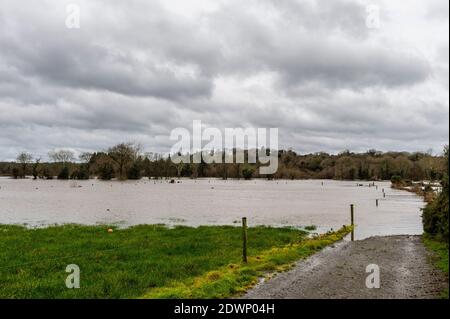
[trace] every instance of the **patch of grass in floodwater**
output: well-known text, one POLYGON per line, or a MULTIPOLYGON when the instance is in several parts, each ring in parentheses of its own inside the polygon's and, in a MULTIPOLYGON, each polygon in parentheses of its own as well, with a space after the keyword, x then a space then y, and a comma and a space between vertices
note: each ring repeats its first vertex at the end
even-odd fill
POLYGON ((251 260, 247 265, 241 264, 242 242, 242 231, 240 227, 224 226, 204 226, 196 228, 178 226, 172 229, 161 225, 145 225, 122 229, 116 227, 68 225, 34 229, 10 225, 0 225, 0 298, 117 298, 160 297, 198 296, 207 297, 228 296, 243 289, 255 280, 263 271, 277 269, 288 263, 317 250, 319 246, 329 243, 331 238, 339 239, 342 235, 329 235, 325 240, 304 241, 307 232, 286 228, 255 227, 248 230, 248 251, 251 260), (70 263, 80 266, 80 289, 66 289, 65 281, 68 275, 65 270, 70 263), (203 278, 203 284, 199 284, 199 278, 203 278), (108 233, 108 227, 114 231, 108 233), (187 293, 190 288, 193 294, 187 293))
MULTIPOLYGON (((427 235, 423 235, 423 241, 426 247, 433 252, 434 252, 434 256, 432 261, 435 266, 446 274, 448 279, 449 273, 449 244, 439 241, 438 241, 427 235)), ((442 298, 449 299, 449 291, 447 287, 442 293, 442 298)))
POLYGON ((305 226, 304 229, 308 231, 313 231, 317 229, 317 226, 313 225, 309 225, 311 226, 305 226))

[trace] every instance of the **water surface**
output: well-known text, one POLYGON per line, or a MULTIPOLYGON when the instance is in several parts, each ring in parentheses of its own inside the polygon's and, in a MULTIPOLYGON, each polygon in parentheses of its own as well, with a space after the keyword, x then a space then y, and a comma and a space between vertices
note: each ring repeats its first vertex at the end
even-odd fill
POLYGON ((357 182, 308 180, 304 181, 275 181, 257 180, 247 181, 206 179, 194 180, 185 179, 173 184, 162 181, 153 181, 147 180, 122 182, 114 181, 98 181, 18 180, 0 178, 0 224, 25 224, 29 226, 42 226, 67 223, 92 224, 117 224, 124 226, 161 223, 171 225, 235 225, 240 222, 242 216, 246 216, 250 226, 259 225, 304 227, 310 225, 317 225, 320 232, 338 228, 350 222, 349 204, 355 204, 356 239, 360 239, 375 235, 414 234, 422 234, 421 209, 424 204, 418 196, 404 191, 392 190, 389 182, 377 182, 377 187, 368 187, 368 182, 361 182, 364 186, 357 186, 357 182), (380 206, 374 205, 378 197, 380 206), (384 187, 387 197, 381 193, 384 187))

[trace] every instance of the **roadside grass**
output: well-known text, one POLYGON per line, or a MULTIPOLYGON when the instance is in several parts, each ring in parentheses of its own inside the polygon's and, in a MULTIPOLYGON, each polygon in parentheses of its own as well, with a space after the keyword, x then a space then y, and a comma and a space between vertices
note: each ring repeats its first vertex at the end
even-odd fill
MULTIPOLYGON (((449 273, 449 248, 448 244, 434 239, 428 235, 423 235, 423 241, 426 247, 434 253, 434 257, 433 255, 432 261, 435 266, 446 274, 448 279, 449 273)), ((442 293, 441 297, 445 299, 449 299, 449 290, 447 287, 442 293)))
POLYGON ((275 247, 250 257, 246 263, 229 264, 216 270, 197 277, 182 281, 173 281, 166 287, 160 287, 151 289, 143 298, 166 298, 188 299, 225 298, 235 296, 243 293, 256 284, 260 278, 264 276, 269 277, 275 273, 288 270, 292 267, 297 260, 305 258, 342 239, 351 231, 351 227, 345 226, 337 231, 302 240, 282 247, 275 247))
POLYGON ((20 226, 0 225, 0 298, 138 298, 142 297, 159 298, 197 297, 208 298, 229 296, 242 291, 256 281, 258 277, 268 271, 284 269, 297 259, 308 256, 326 245, 342 238, 349 228, 314 239, 306 239, 308 232, 287 228, 253 227, 248 230, 248 246, 249 262, 245 264, 241 263, 242 244, 242 231, 240 227, 226 226, 204 226, 196 228, 180 226, 173 228, 168 228, 162 225, 145 225, 122 229, 105 226, 66 225, 35 229, 28 229, 20 226), (64 283, 68 275, 65 271, 68 264, 76 264, 81 268, 80 289, 67 289, 64 283), (108 233, 107 228, 112 228, 114 232, 108 233))

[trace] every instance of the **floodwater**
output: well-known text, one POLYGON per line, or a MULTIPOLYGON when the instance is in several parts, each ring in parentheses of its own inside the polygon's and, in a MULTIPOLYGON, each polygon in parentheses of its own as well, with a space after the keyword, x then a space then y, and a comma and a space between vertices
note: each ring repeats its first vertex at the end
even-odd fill
POLYGON ((249 181, 206 179, 192 180, 184 179, 171 184, 166 181, 155 181, 147 180, 122 182, 116 181, 97 181, 19 180, 0 178, 0 224, 22 224, 32 227, 67 223, 90 224, 117 224, 124 227, 138 224, 197 225, 239 225, 241 218, 246 216, 250 226, 260 225, 301 227, 316 225, 318 233, 350 223, 350 203, 355 205, 356 240, 376 235, 422 234, 421 209, 424 205, 422 199, 412 193, 390 189, 390 182, 376 182, 377 187, 370 187, 368 182, 317 180, 293 181, 277 181, 255 180, 249 181), (379 198, 379 206, 376 208, 375 200, 379 198), (385 198, 382 192, 383 187, 385 191, 385 198), (365 186, 357 186, 358 182, 365 186))

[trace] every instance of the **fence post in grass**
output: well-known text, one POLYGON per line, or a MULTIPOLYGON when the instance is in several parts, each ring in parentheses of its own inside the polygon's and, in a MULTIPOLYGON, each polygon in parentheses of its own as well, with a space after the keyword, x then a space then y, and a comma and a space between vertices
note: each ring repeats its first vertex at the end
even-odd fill
POLYGON ((351 217, 351 224, 352 228, 351 235, 351 241, 354 241, 354 204, 352 204, 350 205, 351 217))
POLYGON ((378 199, 376 199, 376 207, 378 207, 379 203, 378 199))
POLYGON ((242 218, 243 237, 243 262, 246 263, 247 261, 247 218, 245 217, 242 218))

